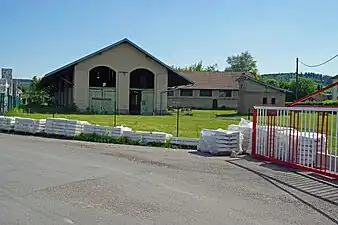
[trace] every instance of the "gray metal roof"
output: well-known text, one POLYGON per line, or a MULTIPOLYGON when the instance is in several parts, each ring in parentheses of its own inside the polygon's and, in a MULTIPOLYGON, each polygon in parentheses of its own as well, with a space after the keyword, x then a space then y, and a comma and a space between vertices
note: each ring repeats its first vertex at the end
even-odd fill
POLYGON ((147 56, 151 58, 158 63, 164 67, 168 70, 180 76, 185 79, 188 83, 193 84, 195 82, 188 77, 179 72, 175 71, 175 70, 158 59, 128 39, 126 38, 125 38, 113 44, 99 50, 93 53, 81 58, 66 65, 46 74, 44 77, 45 78, 49 76, 55 75, 57 73, 61 71, 77 64, 92 57, 102 53, 115 47, 123 43, 127 43, 129 44, 147 56))

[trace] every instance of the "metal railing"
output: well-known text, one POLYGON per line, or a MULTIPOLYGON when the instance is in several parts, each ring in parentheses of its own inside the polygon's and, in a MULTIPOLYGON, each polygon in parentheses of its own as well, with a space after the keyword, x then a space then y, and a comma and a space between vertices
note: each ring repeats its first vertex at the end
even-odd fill
POLYGON ((284 165, 320 173, 338 178, 338 112, 338 108, 326 107, 285 107, 263 106, 255 106, 253 112, 253 122, 252 153, 254 157, 261 158, 266 160, 275 161, 284 165))

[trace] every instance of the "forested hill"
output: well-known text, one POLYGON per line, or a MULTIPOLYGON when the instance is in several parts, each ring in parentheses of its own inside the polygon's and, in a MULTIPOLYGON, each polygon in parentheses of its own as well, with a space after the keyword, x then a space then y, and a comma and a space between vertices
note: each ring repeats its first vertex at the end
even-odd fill
MULTIPOLYGON (((317 84, 321 85, 326 86, 332 83, 332 81, 331 76, 320 74, 308 72, 304 73, 300 73, 299 76, 300 77, 304 77, 313 79, 317 84)), ((278 80, 289 81, 295 79, 295 73, 276 73, 274 74, 262 74, 261 76, 265 79, 274 79, 278 80)))

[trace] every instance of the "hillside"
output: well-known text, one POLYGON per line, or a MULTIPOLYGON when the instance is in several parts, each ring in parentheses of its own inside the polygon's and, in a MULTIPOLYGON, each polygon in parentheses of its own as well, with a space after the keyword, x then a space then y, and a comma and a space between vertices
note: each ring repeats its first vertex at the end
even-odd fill
MULTIPOLYGON (((314 81, 320 85, 325 86, 326 86, 332 83, 332 81, 331 76, 320 74, 308 72, 304 73, 300 73, 299 76, 300 77, 304 77, 313 79, 314 81)), ((274 79, 278 80, 289 81, 295 79, 295 73, 276 73, 274 74, 262 74, 261 76, 265 79, 274 79)))

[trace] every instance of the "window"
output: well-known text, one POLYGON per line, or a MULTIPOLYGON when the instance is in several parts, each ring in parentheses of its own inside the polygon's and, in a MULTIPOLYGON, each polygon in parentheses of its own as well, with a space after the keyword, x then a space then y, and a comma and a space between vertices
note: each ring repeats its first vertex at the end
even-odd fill
POLYGON ((203 97, 212 97, 212 90, 200 90, 200 96, 203 97))
POLYGON ((272 98, 271 100, 271 104, 275 105, 276 103, 276 98, 272 98))
POLYGON ((265 96, 263 99, 263 104, 267 104, 267 98, 265 96))
POLYGON ((168 91, 167 94, 167 96, 174 96, 174 91, 168 91))
POLYGON ((219 97, 228 97, 228 98, 232 97, 232 91, 230 90, 219 90, 219 97))
POLYGON ((184 90, 180 90, 180 95, 183 96, 193 96, 193 90, 182 89, 184 90))

